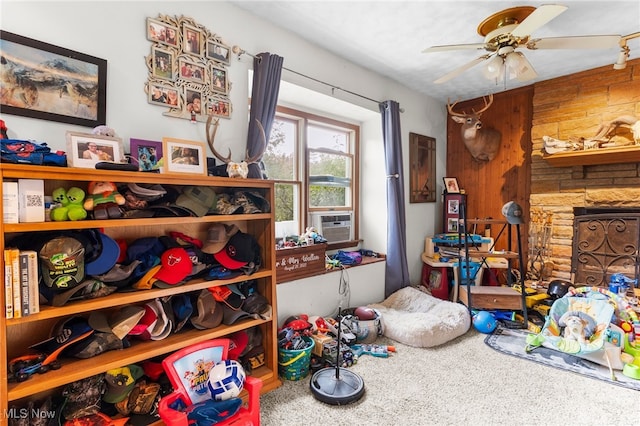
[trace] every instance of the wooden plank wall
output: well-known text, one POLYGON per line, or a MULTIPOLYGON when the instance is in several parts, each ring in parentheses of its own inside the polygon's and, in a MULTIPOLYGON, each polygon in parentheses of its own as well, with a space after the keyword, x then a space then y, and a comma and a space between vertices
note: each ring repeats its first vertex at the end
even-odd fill
MULTIPOLYGON (((488 162, 478 162, 472 158, 462 141, 459 124, 448 118, 447 127, 447 160, 446 168, 448 177, 456 177, 460 187, 467 193, 467 218, 486 218, 503 219, 501 211, 503 205, 509 201, 515 201, 521 205, 524 211, 525 224, 522 228, 523 250, 526 258, 526 250, 529 210, 528 202, 530 190, 531 134, 533 86, 526 87, 494 94, 493 104, 481 115, 483 127, 492 127, 501 132, 501 146, 496 158, 488 162)), ((459 102, 454 108, 455 112, 478 110, 485 106, 482 98, 459 102)), ((497 242, 497 248, 506 248, 507 240, 497 242)), ((517 248, 514 231, 512 247, 517 248)), ((500 230, 492 230, 492 236, 500 230)))

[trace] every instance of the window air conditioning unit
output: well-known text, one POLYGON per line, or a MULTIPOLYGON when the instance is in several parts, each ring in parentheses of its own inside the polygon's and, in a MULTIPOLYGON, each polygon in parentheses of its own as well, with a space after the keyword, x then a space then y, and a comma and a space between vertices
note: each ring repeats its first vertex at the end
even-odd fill
POLYGON ((317 231, 321 235, 330 243, 349 241, 353 240, 354 236, 353 235, 352 218, 353 212, 335 213, 337 212, 311 212, 312 225, 317 231))

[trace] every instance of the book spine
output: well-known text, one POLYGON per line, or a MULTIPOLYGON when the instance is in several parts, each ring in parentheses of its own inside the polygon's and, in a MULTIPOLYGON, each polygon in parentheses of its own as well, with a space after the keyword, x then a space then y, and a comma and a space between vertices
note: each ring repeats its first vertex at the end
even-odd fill
POLYGON ((29 264, 29 260, 27 254, 21 251, 19 255, 20 265, 20 277, 21 297, 21 301, 22 317, 30 316, 29 303, 29 270, 28 268, 29 264))
POLYGON ((28 259, 28 270, 29 292, 29 308, 30 314, 34 314, 40 312, 39 305, 39 284, 38 255, 36 251, 32 250, 27 250, 26 252, 28 259))
POLYGON ((14 308, 14 318, 22 318, 21 301, 20 269, 19 254, 19 250, 15 248, 10 249, 10 254, 12 273, 13 306, 14 308))
POLYGON ((4 277, 5 281, 5 315, 7 319, 13 318, 13 297, 12 280, 12 276, 11 257, 9 249, 4 249, 4 267, 5 273, 4 277))

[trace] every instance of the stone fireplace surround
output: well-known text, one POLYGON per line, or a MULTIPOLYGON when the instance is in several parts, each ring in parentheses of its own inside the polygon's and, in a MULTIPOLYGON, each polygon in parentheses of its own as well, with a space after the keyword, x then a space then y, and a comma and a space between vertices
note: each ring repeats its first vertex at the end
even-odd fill
MULTIPOLYGON (((587 137, 595 135, 599 124, 625 114, 640 117, 640 59, 635 59, 623 70, 614 70, 609 66, 537 83, 534 88, 532 124, 530 209, 540 209, 553 215, 553 225, 550 243, 550 259, 554 265, 550 278, 563 278, 581 284, 579 280, 588 279, 581 275, 576 281, 573 251, 574 243, 574 210, 612 208, 623 214, 630 208, 640 209, 640 167, 638 163, 627 163, 589 166, 553 167, 542 158, 542 136, 546 135, 565 140, 571 137, 587 137)), ((636 248, 634 271, 638 273, 636 248)), ((636 229, 635 246, 637 248, 638 240, 636 229)))

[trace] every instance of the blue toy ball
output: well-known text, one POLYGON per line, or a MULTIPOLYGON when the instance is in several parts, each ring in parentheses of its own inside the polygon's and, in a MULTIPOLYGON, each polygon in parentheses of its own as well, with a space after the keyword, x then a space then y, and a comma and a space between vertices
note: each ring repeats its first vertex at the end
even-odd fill
POLYGON ((489 312, 485 311, 481 311, 474 315, 472 321, 475 328, 479 331, 483 333, 489 334, 495 330, 497 326, 497 322, 495 318, 489 312))

